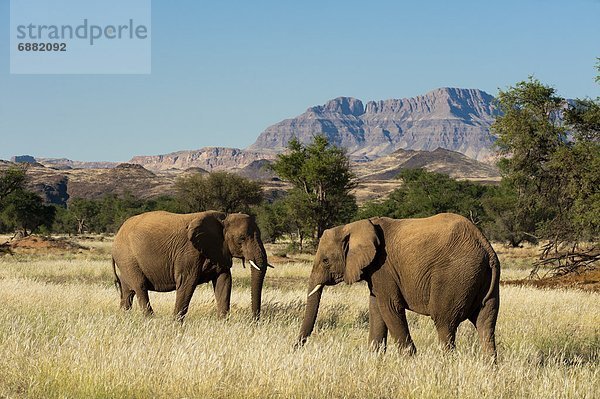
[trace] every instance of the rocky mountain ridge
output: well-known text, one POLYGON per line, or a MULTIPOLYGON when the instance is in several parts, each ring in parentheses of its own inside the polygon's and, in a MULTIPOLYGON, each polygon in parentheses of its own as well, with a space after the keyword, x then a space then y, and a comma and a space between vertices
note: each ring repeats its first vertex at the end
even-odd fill
POLYGON ((495 138, 490 132, 490 127, 498 113, 492 96, 480 90, 475 89, 439 88, 423 95, 411 98, 370 101, 365 104, 360 100, 352 97, 339 97, 321 105, 308 108, 306 112, 294 118, 284 120, 267 128, 247 150, 253 151, 277 153, 283 151, 291 139, 295 137, 304 143, 310 142, 315 135, 320 134, 325 135, 333 144, 346 148, 351 156, 358 158, 374 159, 391 153, 399 149, 407 149, 433 151, 438 147, 462 153, 471 158, 479 160, 486 160, 492 155, 491 148, 495 138))
MULTIPOLYGON (((434 151, 437 147, 459 152, 471 158, 486 162, 491 160, 492 148, 495 138, 489 131, 497 112, 492 95, 476 89, 439 88, 423 95, 410 98, 363 102, 353 97, 339 97, 320 105, 308 108, 306 112, 294 118, 284 120, 269 127, 259 135, 255 143, 245 149, 218 147, 207 147, 196 150, 179 151, 162 155, 134 156, 128 162, 139 164, 152 171, 181 170, 192 168, 201 168, 206 171, 242 169, 258 161, 275 159, 276 155, 284 151, 291 138, 297 138, 304 143, 309 143, 316 134, 323 134, 335 145, 345 147, 353 160, 371 160, 388 155, 400 149, 434 151)), ((38 162, 43 165, 57 169, 90 169, 115 168, 118 162, 85 162, 66 159, 36 158, 29 156, 18 156, 13 159, 18 162, 38 162)))
MULTIPOLYGON (((115 162, 83 162, 66 159, 36 158, 26 155, 13 157, 13 161, 27 165, 31 187, 42 194, 48 202, 64 204, 70 198, 100 198, 107 193, 118 194, 128 192, 143 198, 173 194, 175 179, 180 175, 225 170, 262 182, 268 192, 284 189, 285 184, 276 178, 269 165, 294 137, 305 143, 310 142, 316 134, 325 134, 333 144, 346 148, 352 159, 352 167, 358 176, 359 184, 355 193, 360 201, 375 198, 388 193, 401 183, 395 178, 402 169, 421 167, 428 170, 448 174, 455 178, 491 182, 499 181, 499 173, 495 167, 477 160, 489 160, 494 137, 489 130, 497 113, 492 96, 480 90, 441 88, 413 98, 363 102, 353 97, 340 97, 310 108, 300 116, 282 121, 266 129, 248 149, 213 147, 149 156, 134 156, 126 165, 115 162)), ((1 161, 0 169, 8 167, 14 163, 1 161)))
POLYGON ((235 148, 217 147, 206 147, 198 150, 180 151, 162 155, 146 156, 136 156, 131 159, 129 163, 139 164, 150 170, 157 171, 162 171, 172 169, 176 169, 185 170, 191 168, 201 168, 210 172, 220 170, 242 169, 256 161, 275 159, 276 154, 256 151, 248 151, 235 148))

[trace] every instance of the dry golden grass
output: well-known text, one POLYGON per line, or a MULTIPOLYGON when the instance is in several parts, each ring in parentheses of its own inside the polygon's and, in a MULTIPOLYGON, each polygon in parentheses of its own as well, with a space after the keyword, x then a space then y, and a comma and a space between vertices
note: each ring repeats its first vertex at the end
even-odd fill
MULTIPOLYGON (((367 287, 363 284, 325 288, 316 331, 302 350, 291 348, 298 332, 306 294, 305 280, 311 265, 296 263, 282 264, 268 274, 264 294, 263 317, 257 324, 250 320, 249 271, 235 265, 231 316, 226 320, 217 319, 211 289, 208 285, 198 287, 184 326, 170 320, 175 294, 152 293, 150 297, 157 315, 146 320, 136 307, 130 312, 118 311, 118 295, 113 285, 108 252, 109 244, 96 243, 97 250, 90 255, 69 255, 63 258, 29 255, 0 258, 0 397, 31 398, 149 398, 209 397, 214 398, 319 397, 371 398, 394 397, 419 398, 459 397, 464 398, 595 398, 600 390, 600 294, 572 290, 543 290, 527 287, 503 286, 501 310, 497 328, 499 356, 497 367, 481 357, 474 329, 466 323, 460 326, 455 354, 444 354, 438 347, 432 321, 428 318, 409 313, 410 328, 418 350, 416 357, 403 357, 392 347, 384 354, 370 352, 367 347, 367 287)), ((505 258, 503 264, 503 275, 528 272, 505 258)))

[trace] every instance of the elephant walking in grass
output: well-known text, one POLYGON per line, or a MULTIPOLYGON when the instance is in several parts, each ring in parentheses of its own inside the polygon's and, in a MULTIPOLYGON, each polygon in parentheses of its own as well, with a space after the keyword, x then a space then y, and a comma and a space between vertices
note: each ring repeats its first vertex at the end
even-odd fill
POLYGON ((211 211, 189 214, 177 214, 161 211, 155 211, 131 217, 120 228, 115 238, 112 250, 113 271, 121 294, 120 307, 127 310, 131 308, 133 297, 137 294, 139 306, 147 314, 152 314, 148 291, 166 292, 176 290, 175 317, 182 321, 184 317, 197 284, 212 282, 219 315, 224 316, 229 312, 232 281, 230 270, 233 256, 250 262, 252 314, 258 320, 260 313, 262 288, 268 263, 265 249, 261 240, 259 228, 252 217, 239 213, 226 215, 220 212, 211 211))
POLYGON ((387 336, 389 330, 396 344, 409 354, 414 354, 416 350, 409 331, 405 313, 407 309, 433 318, 440 342, 447 349, 454 349, 457 326, 467 318, 476 327, 483 350, 495 359, 496 355, 495 336, 495 326, 500 302, 499 293, 500 266, 496 253, 478 228, 465 218, 454 214, 440 214, 429 218, 397 220, 383 217, 363 220, 326 230, 320 240, 309 281, 307 305, 297 344, 302 346, 313 330, 324 285, 335 285, 342 281, 351 284, 360 280, 366 281, 370 290, 369 307, 369 341, 374 348, 385 348, 387 336))

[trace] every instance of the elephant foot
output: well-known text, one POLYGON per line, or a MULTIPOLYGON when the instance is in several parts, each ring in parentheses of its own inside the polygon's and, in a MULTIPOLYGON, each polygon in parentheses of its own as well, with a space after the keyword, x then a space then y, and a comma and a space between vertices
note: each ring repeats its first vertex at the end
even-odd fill
POLYGON ((412 342, 407 345, 404 345, 400 347, 400 352, 403 354, 401 355, 411 356, 415 356, 417 352, 416 347, 412 342))
POLYGON ((369 345, 370 350, 377 353, 382 353, 382 354, 386 352, 387 346, 385 341, 371 341, 369 345))
POLYGON ((174 321, 180 324, 183 324, 185 317, 185 315, 176 314, 173 318, 174 321))

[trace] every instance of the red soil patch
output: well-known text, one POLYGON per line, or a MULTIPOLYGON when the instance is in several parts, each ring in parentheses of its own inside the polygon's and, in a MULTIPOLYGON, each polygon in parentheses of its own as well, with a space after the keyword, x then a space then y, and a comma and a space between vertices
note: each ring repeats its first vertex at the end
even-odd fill
POLYGON ((17 253, 57 252, 72 251, 77 252, 81 250, 87 250, 88 248, 75 243, 63 238, 54 238, 38 236, 34 236, 30 236, 15 240, 8 243, 12 252, 17 253))
POLYGON ((595 292, 600 292, 600 267, 595 267, 595 268, 582 271, 569 273, 561 276, 555 276, 538 279, 525 279, 504 281, 503 285, 514 285, 531 286, 541 288, 563 288, 578 289, 595 292))

